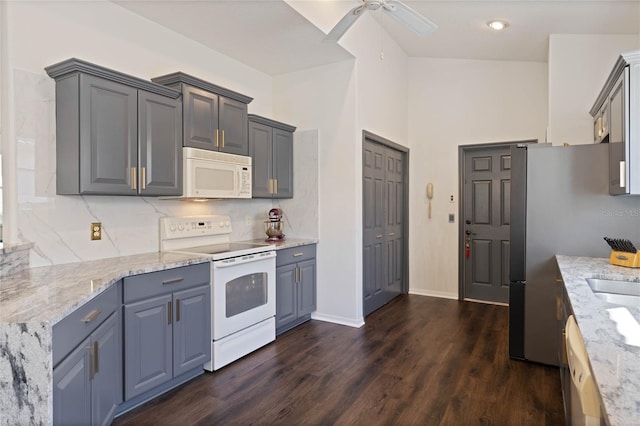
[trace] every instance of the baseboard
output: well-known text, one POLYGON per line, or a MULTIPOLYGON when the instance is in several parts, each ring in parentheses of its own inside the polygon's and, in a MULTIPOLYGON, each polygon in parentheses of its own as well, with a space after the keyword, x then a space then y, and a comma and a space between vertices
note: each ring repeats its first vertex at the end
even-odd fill
POLYGON ((337 316, 329 315, 316 312, 311 314, 311 319, 316 320, 338 324, 356 328, 361 328, 364 324, 364 319, 359 319, 359 320, 337 316))
POLYGON ((438 291, 424 290, 410 289, 409 294, 434 297, 447 299, 458 300, 458 294, 456 293, 444 292, 438 291))

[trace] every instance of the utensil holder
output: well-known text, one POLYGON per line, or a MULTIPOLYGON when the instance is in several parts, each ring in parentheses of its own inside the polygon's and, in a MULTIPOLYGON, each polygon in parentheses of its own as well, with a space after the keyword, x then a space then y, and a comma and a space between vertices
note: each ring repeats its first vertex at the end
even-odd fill
POLYGON ((610 257, 610 264, 627 267, 636 268, 640 268, 640 252, 632 253, 612 250, 610 257))

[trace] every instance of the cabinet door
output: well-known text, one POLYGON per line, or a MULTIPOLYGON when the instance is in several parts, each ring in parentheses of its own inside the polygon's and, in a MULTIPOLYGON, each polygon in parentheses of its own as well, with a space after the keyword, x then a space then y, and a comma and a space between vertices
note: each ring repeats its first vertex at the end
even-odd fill
POLYGON ((624 194, 628 192, 626 182, 628 166, 626 163, 626 157, 625 116, 625 81, 623 73, 614 87, 609 98, 609 112, 610 116, 609 127, 609 188, 612 195, 624 194))
POLYGON ((92 425, 110 425, 118 406, 122 401, 122 352, 119 316, 117 311, 109 317, 92 335, 92 340, 91 344, 97 346, 97 355, 94 360, 95 374, 91 382, 92 416, 92 425))
POLYGON ((90 339, 87 338, 63 361, 53 370, 53 425, 68 425, 73 424, 82 425, 91 424, 91 393, 89 377, 89 365, 90 361, 89 352, 90 339))
POLYGON ((124 309, 125 379, 125 400, 128 400, 169 380, 173 377, 172 336, 172 295, 165 295, 131 304, 125 305, 124 309))
POLYGON ((276 330, 291 321, 296 319, 298 315, 297 309, 296 268, 296 264, 292 264, 276 268, 276 330))
POLYGON ((272 198, 270 180, 273 174, 272 169, 272 128, 263 124, 254 122, 249 122, 249 154, 252 158, 252 198, 272 198))
POLYGON ((183 124, 184 128, 183 145, 186 146, 210 150, 218 150, 219 139, 218 128, 218 96, 197 88, 185 85, 183 89, 183 124))
POLYGON ((104 193, 126 195, 135 195, 137 192, 132 183, 132 178, 136 179, 131 170, 138 164, 137 151, 137 89, 84 74, 80 78, 80 194, 97 194, 104 193))
POLYGON ((298 316, 307 315, 316 310, 316 261, 314 259, 301 262, 298 264, 300 281, 297 286, 298 294, 298 316))
POLYGON ((209 285, 174 293, 173 297, 174 315, 173 335, 174 343, 174 377, 200 366, 211 359, 211 291, 209 285))
POLYGON ((139 167, 138 171, 139 181, 139 186, 138 190, 141 195, 182 195, 182 145, 180 141, 182 130, 181 100, 173 99, 147 92, 139 91, 139 167))
POLYGON ((293 133, 275 128, 273 130, 273 176, 277 183, 275 198, 293 198, 293 133))
POLYGON ((247 132, 247 104, 220 96, 219 99, 219 125, 220 131, 225 133, 220 135, 220 151, 238 155, 249 155, 247 132))

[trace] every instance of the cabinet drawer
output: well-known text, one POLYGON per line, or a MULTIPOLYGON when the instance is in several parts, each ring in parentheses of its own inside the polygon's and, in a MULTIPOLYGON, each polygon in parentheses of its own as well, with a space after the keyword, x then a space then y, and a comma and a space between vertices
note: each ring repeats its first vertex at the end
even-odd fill
POLYGON ((276 266, 280 266, 298 262, 315 258, 316 254, 316 246, 315 244, 300 246, 286 249, 277 250, 276 266))
POLYGON ((108 317, 121 306, 120 287, 120 282, 119 282, 83 305, 54 325, 52 329, 52 348, 53 366, 55 366, 81 342, 85 339, 108 317))
POLYGON ((210 262, 175 268, 124 278, 123 292, 124 296, 124 304, 129 303, 140 299, 147 298, 210 283, 210 262))

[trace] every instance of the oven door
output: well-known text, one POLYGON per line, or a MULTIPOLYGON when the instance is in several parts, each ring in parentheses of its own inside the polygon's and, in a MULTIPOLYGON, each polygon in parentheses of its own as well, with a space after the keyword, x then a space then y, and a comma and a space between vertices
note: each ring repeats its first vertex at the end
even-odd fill
POLYGON ((213 339, 218 340, 224 337, 275 316, 275 251, 254 254, 212 262, 212 302, 213 310, 212 321, 213 339))

